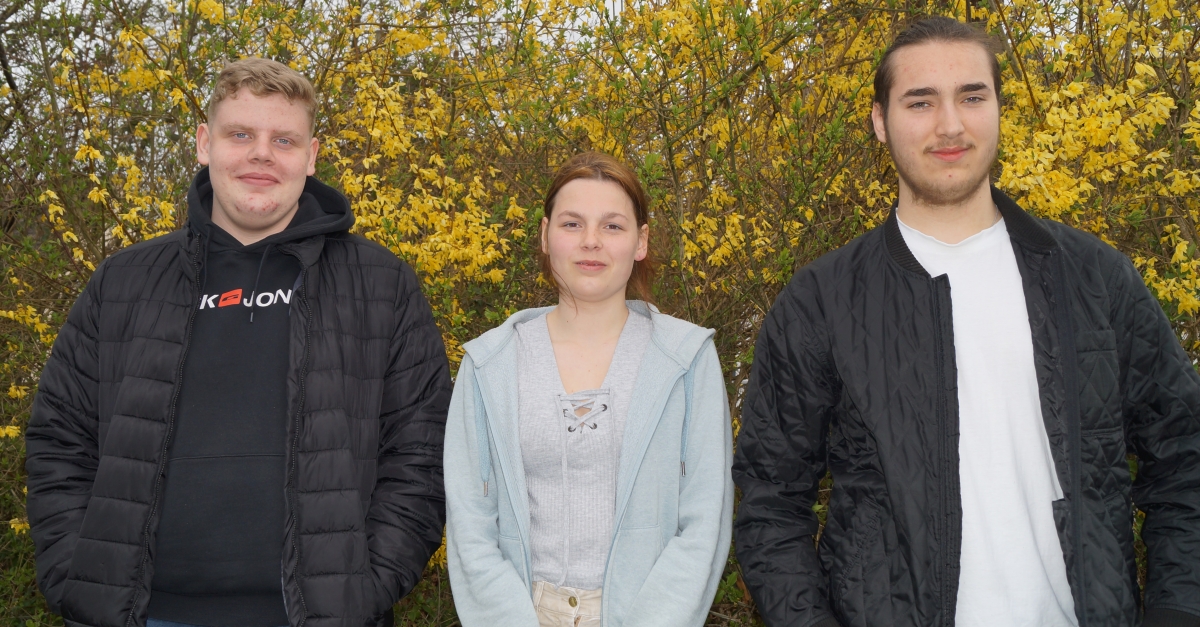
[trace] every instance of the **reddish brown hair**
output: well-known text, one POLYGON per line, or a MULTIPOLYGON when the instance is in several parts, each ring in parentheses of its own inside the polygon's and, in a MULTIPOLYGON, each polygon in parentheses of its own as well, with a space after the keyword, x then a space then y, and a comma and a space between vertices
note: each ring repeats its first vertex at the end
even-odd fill
MULTIPOLYGON (((606 154, 595 152, 585 152, 574 156, 558 169, 548 190, 543 204, 544 216, 548 221, 551 217, 557 193, 568 183, 578 179, 607 181, 617 184, 632 201, 638 230, 649 221, 649 198, 635 173, 629 166, 606 154)), ((625 291, 649 303, 652 298, 651 289, 654 278, 654 264, 648 248, 645 259, 635 262, 625 291)), ((554 276, 549 257, 545 252, 540 252, 539 259, 542 276, 557 289, 562 290, 554 276)))

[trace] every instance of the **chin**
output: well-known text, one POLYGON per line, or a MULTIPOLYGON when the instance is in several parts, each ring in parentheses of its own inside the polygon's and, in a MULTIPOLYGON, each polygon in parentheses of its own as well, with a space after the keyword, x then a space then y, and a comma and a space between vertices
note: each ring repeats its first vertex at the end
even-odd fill
POLYGON ((578 301, 583 302, 601 302, 611 298, 615 292, 607 289, 598 289, 594 286, 576 285, 568 285, 566 293, 578 301))
POLYGON ((237 204, 238 212, 252 218, 261 216, 263 217, 272 215, 280 210, 281 204, 273 200, 259 199, 254 199, 243 202, 237 204))
POLYGON ((943 206, 959 204, 966 201, 976 194, 980 189, 987 186, 988 181, 986 171, 982 177, 977 176, 973 177, 965 175, 956 181, 946 181, 935 178, 923 180, 919 182, 909 181, 908 185, 915 199, 925 204, 933 206, 943 206))

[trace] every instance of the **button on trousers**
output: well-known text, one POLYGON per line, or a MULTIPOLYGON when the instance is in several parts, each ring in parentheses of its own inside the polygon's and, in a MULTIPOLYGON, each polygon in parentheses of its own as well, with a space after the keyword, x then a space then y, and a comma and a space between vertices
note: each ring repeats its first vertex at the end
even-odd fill
POLYGON ((533 601, 539 621, 539 627, 600 627, 601 590, 583 590, 566 587, 559 587, 543 581, 534 582, 533 601))

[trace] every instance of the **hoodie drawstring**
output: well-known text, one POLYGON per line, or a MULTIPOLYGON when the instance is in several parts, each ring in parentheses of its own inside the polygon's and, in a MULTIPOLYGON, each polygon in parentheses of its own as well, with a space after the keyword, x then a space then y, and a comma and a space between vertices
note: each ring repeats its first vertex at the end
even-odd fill
POLYGON ((256 301, 257 289, 261 277, 261 273, 270 249, 272 245, 270 244, 264 247, 264 251, 256 275, 255 283, 250 298, 251 302, 250 323, 253 323, 256 301))

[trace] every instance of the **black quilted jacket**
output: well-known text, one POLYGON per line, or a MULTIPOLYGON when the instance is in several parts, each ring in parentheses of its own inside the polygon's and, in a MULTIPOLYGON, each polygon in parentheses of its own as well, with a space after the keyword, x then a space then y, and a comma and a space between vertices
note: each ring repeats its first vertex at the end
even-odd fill
MULTIPOLYGON (((392 603, 416 584, 430 555, 439 545, 444 523, 442 443, 451 384, 443 342, 413 270, 385 248, 344 232, 353 221, 347 201, 335 191, 310 177, 304 190, 317 196, 325 210, 345 212, 343 229, 280 245, 280 250, 297 258, 302 268, 296 297, 291 302, 291 344, 288 383, 287 519, 281 571, 287 615, 292 626, 355 627, 390 622, 392 603)), ((206 235, 188 228, 119 251, 100 264, 60 330, 41 379, 27 432, 28 514, 36 550, 38 582, 49 603, 70 625, 99 627, 143 626, 154 570, 155 537, 166 453, 171 437, 180 376, 198 300, 206 235)))
MULTIPOLYGON (((954 625, 961 535, 956 372, 948 278, 929 276, 906 247, 893 214, 884 225, 798 271, 773 306, 760 332, 744 408, 733 475, 743 494, 735 527, 737 556, 760 613, 770 627, 846 626, 939 627, 954 625), (828 468, 834 478, 826 525, 816 548, 818 485, 828 468)), ((1053 506, 1080 627, 1200 626, 1200 380, 1157 303, 1128 259, 1096 238, 1057 223, 1031 218, 998 190, 992 195, 1006 222, 1024 285, 1044 420, 1064 498, 1053 506), (1136 576, 1132 505, 1147 513, 1142 531, 1149 559, 1143 609, 1136 576), (1129 453, 1138 456, 1136 480, 1131 482, 1129 453)))

